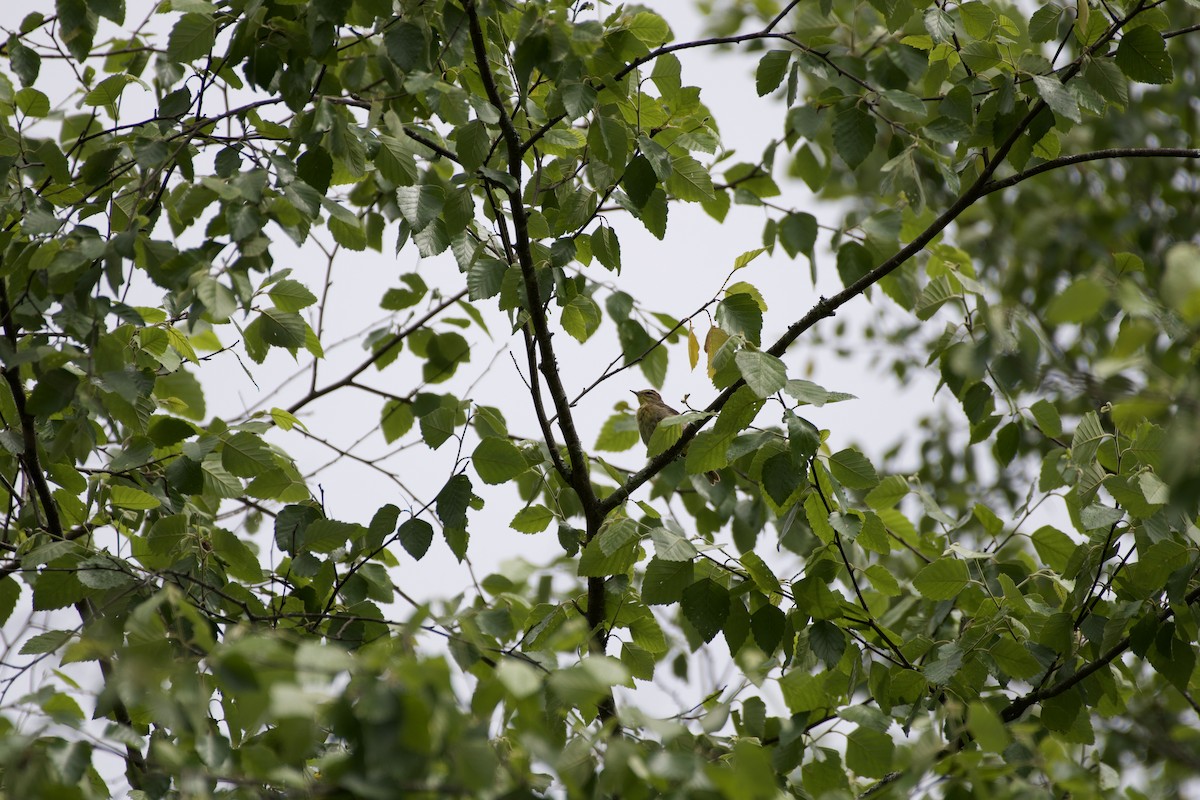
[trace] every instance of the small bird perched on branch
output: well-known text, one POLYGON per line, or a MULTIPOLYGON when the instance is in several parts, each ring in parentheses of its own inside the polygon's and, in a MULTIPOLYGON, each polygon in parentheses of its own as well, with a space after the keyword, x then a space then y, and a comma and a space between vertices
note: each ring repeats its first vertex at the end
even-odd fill
MULTIPOLYGON (((638 397, 639 405, 636 414, 636 418, 641 439, 648 446, 655 431, 662 420, 681 413, 665 403, 657 391, 652 389, 630 390, 638 397)), ((721 479, 717 471, 707 471, 705 476, 711 484, 717 484, 721 479)), ((684 453, 688 452, 685 446, 684 453)))

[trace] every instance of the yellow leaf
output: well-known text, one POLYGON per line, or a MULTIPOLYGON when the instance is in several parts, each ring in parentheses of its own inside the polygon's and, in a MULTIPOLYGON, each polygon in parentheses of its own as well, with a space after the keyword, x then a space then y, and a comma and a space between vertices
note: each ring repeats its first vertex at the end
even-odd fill
POLYGON ((707 356, 708 375, 711 380, 715 375, 715 370, 713 366, 713 360, 716 354, 724 343, 728 340, 729 335, 719 328, 714 326, 710 328, 705 340, 704 349, 707 356))
POLYGON ((698 363, 699 351, 699 343, 697 338, 691 325, 689 325, 688 332, 688 355, 691 369, 695 369, 698 363))

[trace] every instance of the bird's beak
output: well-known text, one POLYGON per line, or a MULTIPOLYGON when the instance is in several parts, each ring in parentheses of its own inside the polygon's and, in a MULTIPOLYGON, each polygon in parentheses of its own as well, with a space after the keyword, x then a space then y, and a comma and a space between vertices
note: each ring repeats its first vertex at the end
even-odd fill
POLYGON ((631 393, 635 394, 635 397, 638 393, 637 390, 630 390, 631 393))

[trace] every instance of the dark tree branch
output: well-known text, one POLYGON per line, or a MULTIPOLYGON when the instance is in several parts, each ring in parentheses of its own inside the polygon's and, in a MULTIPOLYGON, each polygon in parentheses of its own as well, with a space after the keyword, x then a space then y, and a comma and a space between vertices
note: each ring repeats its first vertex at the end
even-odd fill
MULTIPOLYGON (((567 395, 561 379, 544 306, 541 301, 538 277, 532 255, 528 216, 521 193, 523 145, 495 81, 487 52, 487 44, 474 0, 464 2, 474 57, 488 100, 499 116, 498 123, 507 153, 509 174, 515 183, 515 190, 506 189, 513 223, 514 246, 523 281, 530 327, 540 356, 540 364, 530 364, 531 373, 540 370, 551 397, 570 462, 569 472, 563 472, 560 459, 554 463, 578 495, 586 521, 586 542, 590 541, 599 531, 604 516, 592 485, 587 458, 577 431, 567 395)), ((602 655, 608 646, 605 583, 604 577, 589 577, 586 615, 590 631, 589 650, 602 655)), ((616 719, 615 701, 611 693, 600 701, 598 710, 601 721, 607 723, 616 719)), ((531 381, 531 393, 535 392, 539 385, 531 381)), ((535 409, 540 401, 535 398, 535 409)))
POLYGON ((1147 158, 1173 158, 1200 159, 1200 148, 1112 148, 1056 158, 1037 165, 1008 177, 990 182, 986 188, 985 195, 1010 187, 1027 179, 1046 172, 1075 164, 1104 159, 1147 158))
MULTIPOLYGON (((833 316, 837 310, 907 262, 980 198, 994 191, 992 176, 1036 117, 1048 108, 1040 98, 1032 104, 1025 115, 984 166, 976 180, 944 211, 907 245, 885 261, 830 298, 820 298, 810 311, 791 325, 779 339, 765 351, 779 358, 796 339, 822 319, 833 316)), ((600 500, 600 509, 605 515, 624 502, 632 492, 656 475, 670 462, 681 455, 685 447, 709 421, 710 417, 692 423, 685 427, 679 439, 668 449, 651 459, 643 469, 631 476, 624 485, 600 500)), ((1143 11, 1146 6, 1138 5, 1123 20, 1112 26, 1071 65, 1060 72, 1059 79, 1065 84, 1078 73, 1082 60, 1108 44, 1124 24, 1143 11)), ((739 379, 721 392, 704 411, 719 412, 745 381, 739 379)))
MULTIPOLYGON (((1131 636, 1127 635, 1096 659, 1085 664, 1068 677, 1048 687, 1037 689, 1013 701, 1000 712, 1001 719, 1007 723, 1020 718, 1028 708, 1037 703, 1060 695, 1077 685, 1090 676, 1106 666, 1129 649, 1131 642, 1131 636)), ((1156 614, 1160 623, 1171 617, 1175 613, 1169 604, 1156 614)), ((1200 600, 1200 588, 1196 588, 1185 597, 1185 605, 1189 606, 1200 600)))
MULTIPOLYGON (((47 529, 55 539, 64 539, 64 533, 56 504, 44 472, 40 464, 35 418, 28 410, 26 397, 20 374, 19 363, 3 369, 3 374, 9 388, 17 414, 22 436, 22 451, 19 455, 19 459, 42 507, 47 529)), ((0 325, 13 353, 17 354, 19 331, 13 317, 5 280, 0 280, 0 325)))
POLYGON ((529 369, 530 373, 528 386, 540 428, 551 459, 557 471, 565 477, 570 475, 570 469, 563 461, 556 440, 551 422, 546 412, 541 394, 538 375, 536 343, 529 325, 523 325, 522 330, 529 369))
POLYGON ((515 192, 506 189, 515 235, 513 245, 522 275, 530 321, 540 357, 537 369, 542 373, 553 402, 570 460, 570 474, 563 474, 579 495, 589 519, 589 533, 602 517, 594 514, 597 501, 591 485, 586 456, 575 426, 567 396, 561 380, 545 309, 540 300, 540 293, 528 228, 528 216, 520 191, 522 176, 522 143, 492 74, 486 43, 475 2, 465 3, 475 60, 489 101, 499 115, 499 125, 508 155, 508 173, 517 184, 515 192))
POLYGON ((286 410, 293 414, 317 399, 339 389, 353 384, 355 378, 367 369, 414 332, 423 327, 431 320, 447 308, 467 296, 468 290, 464 289, 432 308, 424 315, 407 327, 394 335, 352 371, 340 379, 319 389, 312 390, 286 410))
MULTIPOLYGON (((834 530, 834 541, 852 586, 864 613, 866 623, 883 641, 890 650, 899 659, 899 663, 906 668, 910 669, 914 668, 902 651, 875 620, 862 593, 855 573, 855 569, 850 562, 842 540, 841 534, 834 530)), ((833 510, 820 485, 820 476, 816 470, 815 456, 810 465, 813 477, 813 484, 827 514, 831 514, 833 510)))

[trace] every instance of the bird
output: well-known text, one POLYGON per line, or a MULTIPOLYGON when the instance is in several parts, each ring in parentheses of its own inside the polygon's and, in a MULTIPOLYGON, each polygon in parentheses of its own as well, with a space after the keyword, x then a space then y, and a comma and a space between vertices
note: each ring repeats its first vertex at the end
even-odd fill
MULTIPOLYGON (((665 403, 658 392, 652 388, 641 390, 631 390, 639 400, 639 406, 636 413, 636 419, 640 436, 643 442, 648 445, 653 434, 662 420, 681 413, 665 403)), ((707 471, 705 476, 711 484, 716 484, 721 480, 718 471, 707 471)), ((684 452, 688 451, 685 446, 684 452)))

